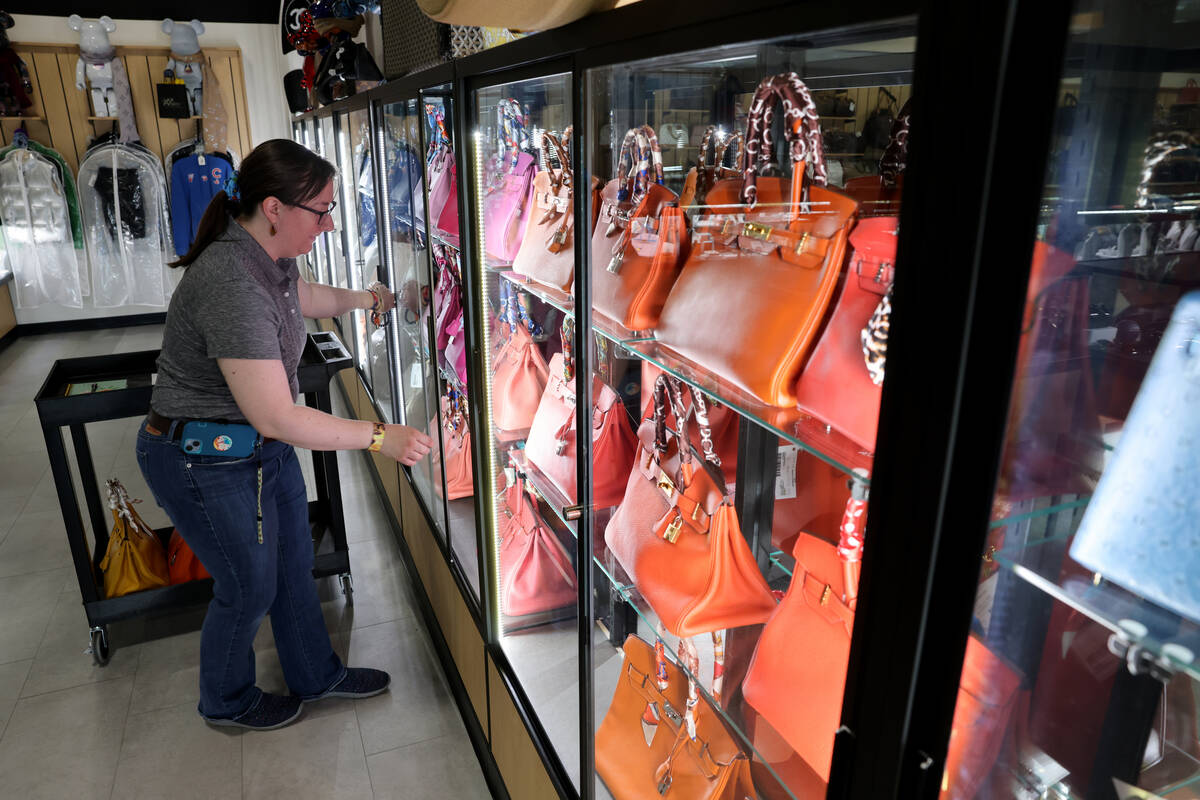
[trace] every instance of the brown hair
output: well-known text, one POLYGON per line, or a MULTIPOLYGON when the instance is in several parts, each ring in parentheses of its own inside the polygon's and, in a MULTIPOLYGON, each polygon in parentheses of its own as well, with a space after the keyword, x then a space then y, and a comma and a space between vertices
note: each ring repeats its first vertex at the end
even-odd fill
POLYGON ((253 213, 263 200, 273 195, 286 205, 302 204, 316 196, 337 173, 332 164, 299 144, 285 139, 273 139, 261 143, 246 157, 237 173, 238 198, 230 198, 224 190, 217 193, 209 203, 200 222, 194 242, 187 253, 168 265, 174 267, 190 265, 206 247, 226 230, 229 218, 253 213))

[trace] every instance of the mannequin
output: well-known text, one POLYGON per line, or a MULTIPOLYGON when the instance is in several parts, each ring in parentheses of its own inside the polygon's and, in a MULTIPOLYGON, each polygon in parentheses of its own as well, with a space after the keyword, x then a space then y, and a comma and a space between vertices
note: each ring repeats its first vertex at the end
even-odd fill
POLYGON ((181 79, 187 90, 191 116, 200 116, 202 112, 203 73, 202 68, 203 57, 197 37, 205 32, 205 25, 196 18, 189 23, 177 23, 168 17, 162 21, 162 31, 171 36, 171 52, 165 69, 172 71, 176 79, 181 79))

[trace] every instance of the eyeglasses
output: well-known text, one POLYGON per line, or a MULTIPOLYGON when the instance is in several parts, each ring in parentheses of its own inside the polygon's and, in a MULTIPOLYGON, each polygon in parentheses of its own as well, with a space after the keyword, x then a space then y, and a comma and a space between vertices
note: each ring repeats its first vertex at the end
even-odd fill
POLYGON ((312 213, 317 216, 318 224, 322 224, 326 216, 330 214, 337 206, 337 201, 331 201, 327 210, 321 211, 317 210, 301 204, 292 204, 296 207, 312 213))

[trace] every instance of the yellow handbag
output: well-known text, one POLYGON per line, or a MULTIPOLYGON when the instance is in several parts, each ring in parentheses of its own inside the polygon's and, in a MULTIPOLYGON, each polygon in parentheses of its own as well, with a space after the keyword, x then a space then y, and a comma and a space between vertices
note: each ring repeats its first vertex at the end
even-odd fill
POLYGON ((170 582, 165 549, 157 534, 147 525, 133 509, 127 491, 117 479, 108 479, 106 483, 109 503, 114 522, 104 557, 99 566, 103 573, 104 593, 108 599, 140 591, 167 586, 170 582))

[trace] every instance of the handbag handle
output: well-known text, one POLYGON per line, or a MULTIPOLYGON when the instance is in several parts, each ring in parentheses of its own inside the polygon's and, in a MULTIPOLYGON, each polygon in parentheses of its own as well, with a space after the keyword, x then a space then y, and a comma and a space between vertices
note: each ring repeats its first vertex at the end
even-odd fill
POLYGON ((1200 147, 1200 138, 1186 131, 1178 130, 1151 135, 1144 152, 1142 173, 1136 192, 1135 207, 1146 208, 1150 205, 1149 188, 1156 167, 1177 151, 1200 147))
POLYGON ((837 552, 843 566, 846 605, 851 611, 855 610, 859 580, 867 506, 867 489, 861 470, 856 469, 851 481, 851 495, 847 500, 839 533, 837 552))
POLYGON ((769 165, 773 149, 771 130, 776 99, 782 104, 786 123, 785 127, 793 170, 792 183, 792 216, 797 217, 803 197, 805 167, 810 163, 813 169, 813 181, 820 186, 827 186, 828 176, 824 158, 821 130, 815 104, 807 87, 795 72, 766 77, 756 89, 750 109, 744 152, 745 159, 742 201, 753 208, 757 201, 757 173, 769 165))
POLYGON ((908 140, 910 125, 910 98, 904 104, 893 121, 889 141, 879 162, 879 166, 882 185, 888 189, 897 186, 898 176, 906 167, 908 140))
POLYGON ((513 172, 517 167, 520 154, 528 138, 525 131, 525 120, 519 101, 513 98, 507 98, 500 101, 496 106, 497 120, 497 135, 502 152, 511 153, 508 159, 509 163, 506 172, 513 172))
POLYGON ((627 201, 636 207, 649 190, 652 183, 664 184, 664 177, 661 151, 655 131, 648 124, 637 128, 632 128, 627 131, 621 146, 617 168, 618 194, 617 198, 619 202, 627 201))
POLYGON ((569 148, 569 142, 573 132, 573 126, 568 126, 563 132, 561 139, 549 131, 543 130, 541 134, 543 152, 553 156, 558 160, 560 167, 557 176, 552 169, 548 170, 555 193, 564 185, 573 186, 573 173, 570 167, 569 148))

